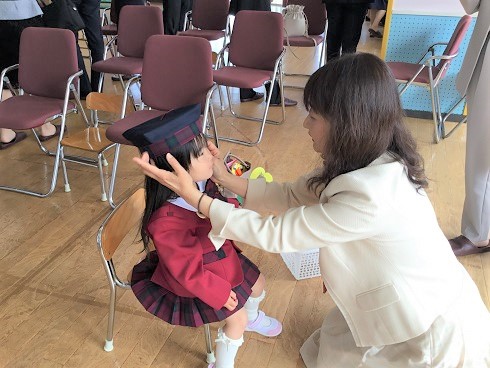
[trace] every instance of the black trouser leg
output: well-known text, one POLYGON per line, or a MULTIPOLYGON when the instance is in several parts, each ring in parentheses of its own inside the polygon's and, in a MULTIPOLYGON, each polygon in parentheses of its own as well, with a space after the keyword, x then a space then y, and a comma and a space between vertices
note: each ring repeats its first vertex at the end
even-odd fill
MULTIPOLYGON (((85 24, 85 34, 91 54, 91 61, 94 63, 103 59, 104 46, 99 13, 100 11, 100 0, 84 0, 78 7, 79 12, 85 24)), ((100 73, 91 70, 91 91, 98 91, 98 84, 100 73)))
POLYGON ((367 10, 368 4, 344 4, 345 11, 343 13, 343 18, 344 18, 342 26, 343 26, 341 39, 342 43, 342 53, 355 53, 357 48, 358 43, 361 35, 364 18, 367 10))
POLYGON ((326 40, 327 46, 327 61, 335 58, 340 56, 340 52, 342 44, 342 29, 343 17, 342 6, 339 4, 326 4, 328 24, 326 40))
POLYGON ((177 35, 180 20, 181 4, 181 0, 163 0, 163 11, 164 33, 167 35, 177 35))

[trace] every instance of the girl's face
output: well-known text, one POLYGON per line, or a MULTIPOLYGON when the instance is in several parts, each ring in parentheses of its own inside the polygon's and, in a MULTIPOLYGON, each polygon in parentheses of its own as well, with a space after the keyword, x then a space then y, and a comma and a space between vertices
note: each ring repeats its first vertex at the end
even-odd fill
POLYGON ((191 162, 189 170, 189 173, 194 181, 196 182, 209 179, 213 174, 213 156, 207 147, 204 147, 201 152, 200 157, 191 157, 191 162))
POLYGON ((316 152, 320 153, 324 153, 325 147, 328 141, 330 133, 330 123, 324 118, 312 110, 310 110, 308 115, 305 119, 303 124, 304 128, 308 129, 308 133, 312 139, 313 144, 313 148, 316 152))

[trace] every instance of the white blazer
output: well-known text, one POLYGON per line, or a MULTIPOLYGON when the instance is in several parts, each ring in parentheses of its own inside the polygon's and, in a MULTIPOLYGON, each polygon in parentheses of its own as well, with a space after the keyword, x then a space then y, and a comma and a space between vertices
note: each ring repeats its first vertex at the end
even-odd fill
POLYGON ((463 280, 474 283, 463 267, 457 260, 439 226, 431 204, 423 190, 417 191, 407 177, 404 166, 386 154, 367 167, 336 177, 317 195, 307 189, 308 175, 291 184, 267 183, 261 180, 250 180, 244 207, 281 213, 277 216, 263 216, 245 209, 236 209, 231 205, 214 200, 209 211, 213 229, 209 235, 212 241, 218 243, 227 238, 243 242, 270 252, 292 252, 320 247, 320 266, 323 280, 331 296, 347 322, 357 347, 387 345, 406 341, 427 331, 436 318, 447 310, 460 294, 463 280))

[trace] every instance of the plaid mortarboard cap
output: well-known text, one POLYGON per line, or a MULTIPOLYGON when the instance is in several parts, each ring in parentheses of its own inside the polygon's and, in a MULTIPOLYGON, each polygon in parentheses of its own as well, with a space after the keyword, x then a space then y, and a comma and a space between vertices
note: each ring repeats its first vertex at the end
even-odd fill
POLYGON ((122 134, 126 139, 130 141, 142 151, 147 151, 153 159, 154 158, 164 155, 174 148, 189 142, 202 132, 202 124, 200 120, 201 110, 200 104, 195 104, 172 110, 165 114, 149 120, 141 124, 127 130, 122 134))

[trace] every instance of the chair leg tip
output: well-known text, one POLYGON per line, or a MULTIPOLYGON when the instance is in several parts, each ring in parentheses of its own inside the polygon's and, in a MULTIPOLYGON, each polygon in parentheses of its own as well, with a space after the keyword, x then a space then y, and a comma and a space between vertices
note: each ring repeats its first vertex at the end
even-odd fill
POLYGON ((71 189, 69 184, 65 184, 64 187, 64 191, 67 192, 71 192, 71 189))
POLYGON ((102 162, 102 164, 104 167, 108 166, 108 162, 105 158, 102 162))
POLYGON ((107 196, 105 193, 103 195, 102 193, 101 200, 102 201, 104 202, 107 201, 107 196))
POLYGON ((207 353, 206 361, 208 364, 215 363, 216 361, 216 360, 215 356, 214 351, 210 353, 207 353))
POLYGON ((107 353, 108 352, 112 351, 114 347, 113 344, 113 340, 106 340, 105 342, 104 349, 107 353))

